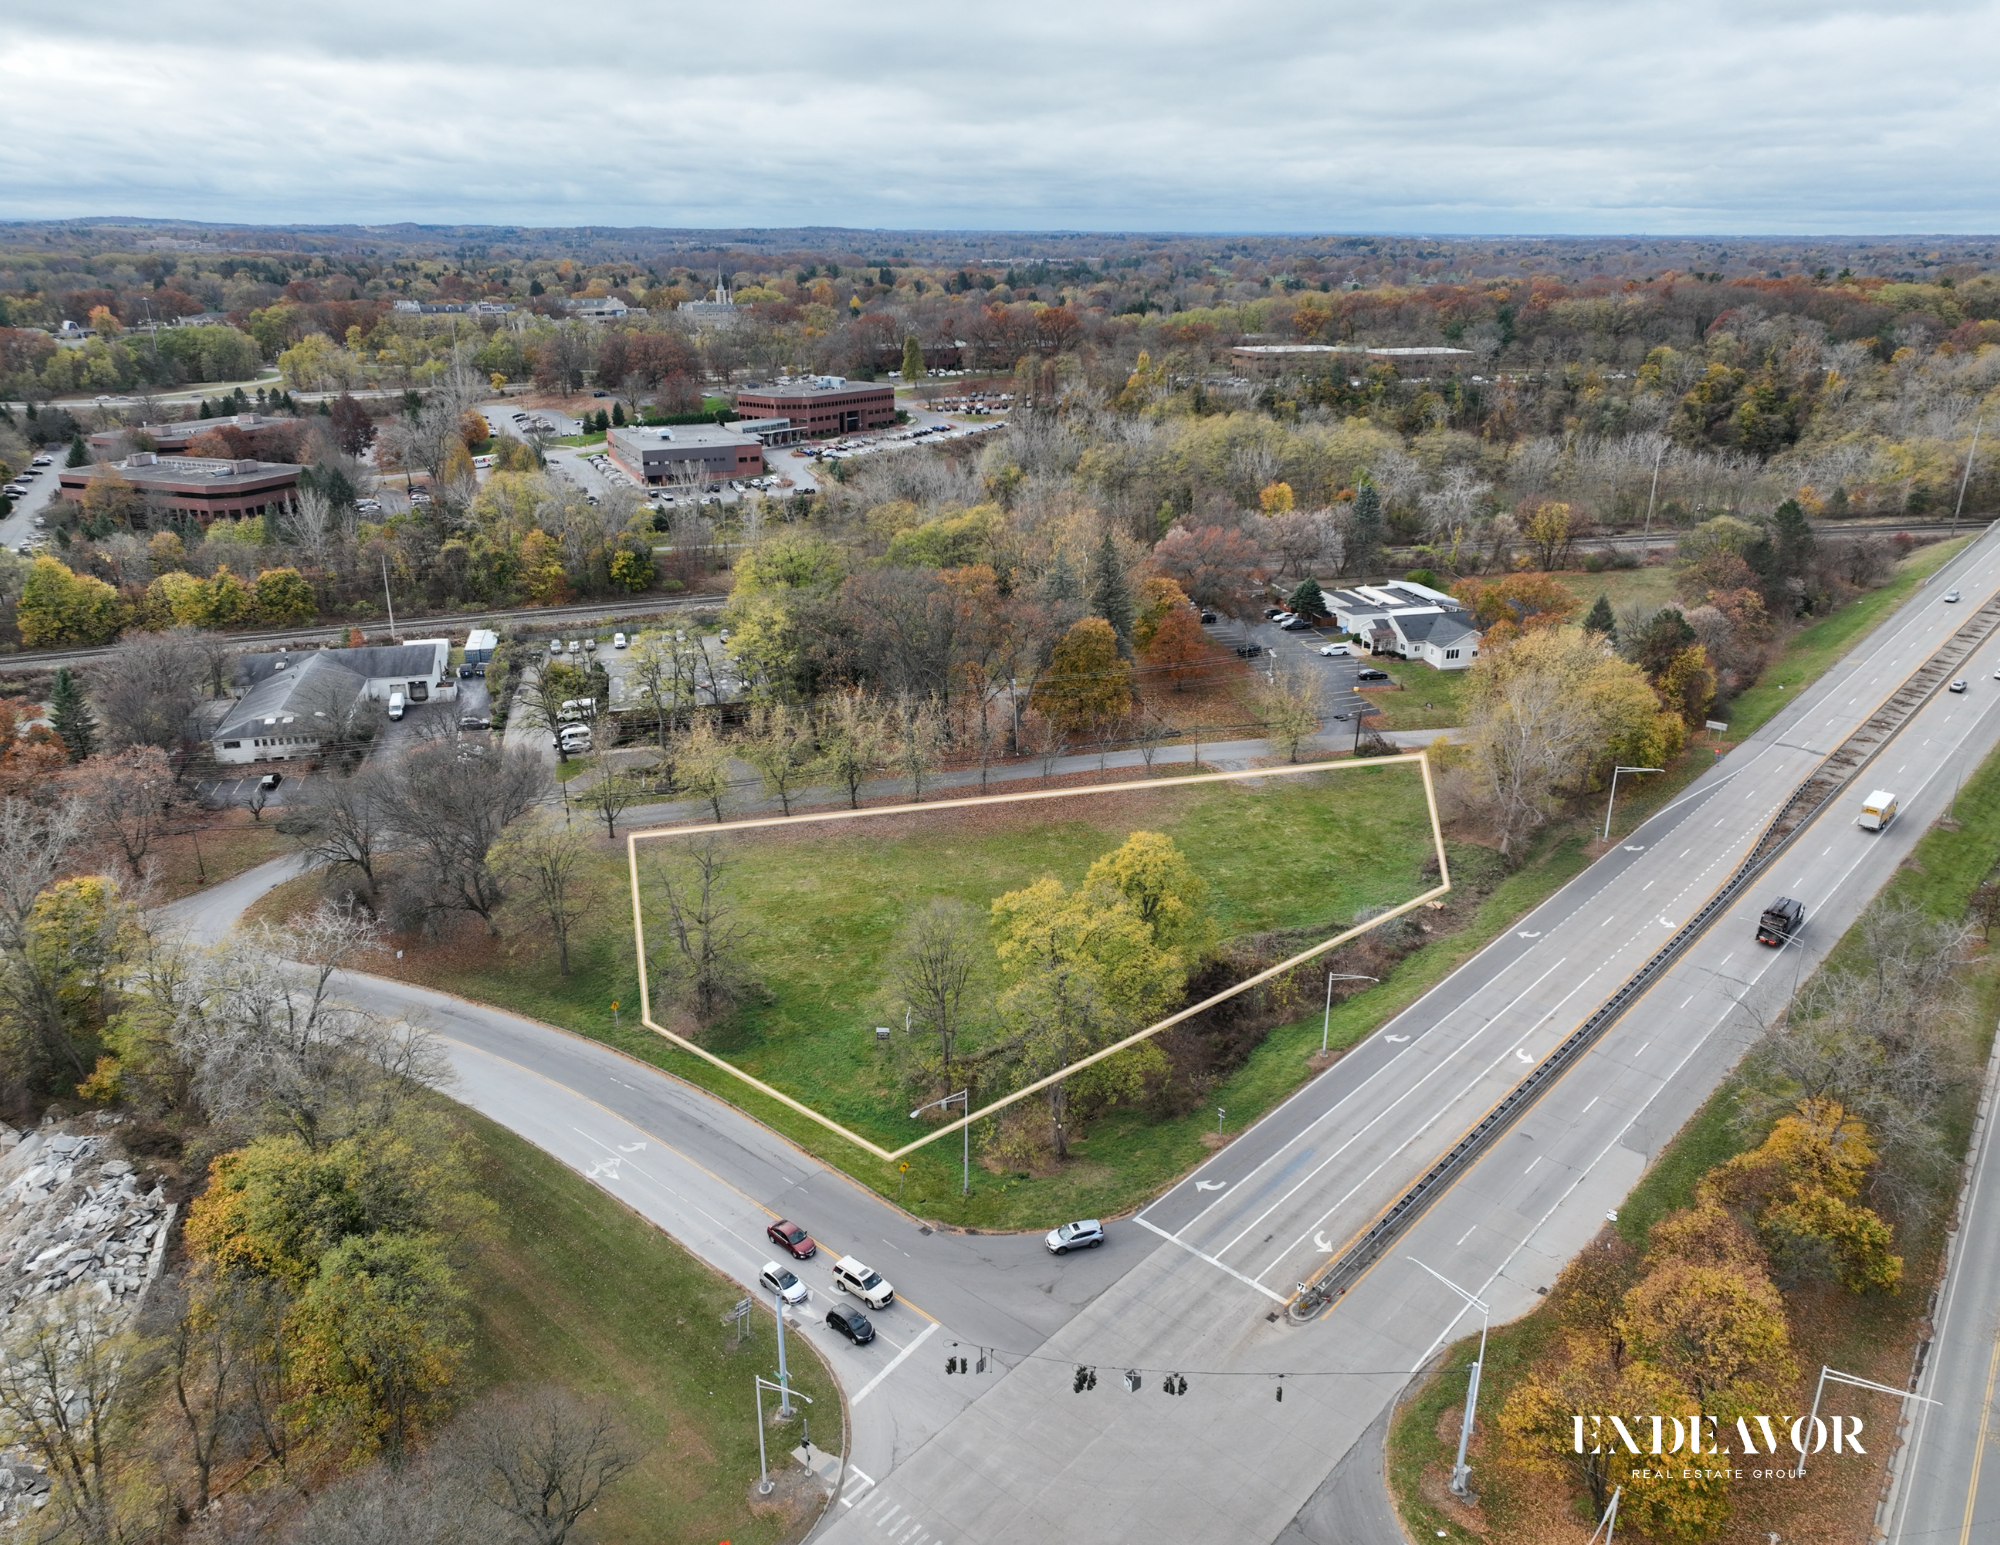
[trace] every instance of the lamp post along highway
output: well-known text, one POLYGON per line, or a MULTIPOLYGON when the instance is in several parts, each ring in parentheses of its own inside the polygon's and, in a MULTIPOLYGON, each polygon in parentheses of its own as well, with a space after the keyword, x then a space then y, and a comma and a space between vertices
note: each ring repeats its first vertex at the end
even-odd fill
MULTIPOLYGON (((969 1089, 959 1091, 923 1105, 909 1113, 912 1120, 931 1107, 947 1108, 952 1101, 962 1101, 965 1113, 969 1118, 969 1089)), ((969 1120, 962 1130, 962 1195, 969 1196, 969 1139, 970 1125, 969 1120)))
POLYGON ((1482 1325, 1479 1355, 1469 1370, 1468 1392, 1459 1443, 1450 1485, 1453 1494, 1462 1499, 1469 1497, 1470 1471, 1465 1459, 1474 1422, 1488 1329, 1488 1305, 1420 1261, 1411 1256, 1412 1261, 1461 1298, 1469 1306, 1477 1309, 1482 1317, 1482 1325))
POLYGON ((1323 1023, 1322 1054, 1327 1053, 1330 1030, 1330 1012, 1332 987, 1335 980, 1364 980, 1379 984, 1379 979, 1359 974, 1329 973, 1327 982, 1326 1005, 1323 1023))
POLYGON ((778 1368, 780 1403, 778 1414, 781 1419, 789 1419, 793 1412, 791 1405, 785 1343, 785 1307, 781 1290, 774 1289, 774 1304, 777 1322, 778 1368))
MULTIPOLYGON (((768 1389, 781 1396, 780 1416, 787 1419, 792 1413, 788 1405, 789 1391, 781 1384, 774 1384, 759 1376, 753 1375, 757 1413, 757 1428, 759 1437, 760 1475, 758 1490, 760 1496, 769 1496, 775 1486, 769 1477, 761 1401, 762 1393, 768 1389)), ((802 1394, 798 1398, 812 1404, 811 1397, 802 1394)))
POLYGON ((1618 776, 1622 773, 1659 773, 1662 769, 1650 767, 1630 767, 1619 765, 1614 768, 1607 808, 1607 813, 1602 840, 1609 839, 1618 776))

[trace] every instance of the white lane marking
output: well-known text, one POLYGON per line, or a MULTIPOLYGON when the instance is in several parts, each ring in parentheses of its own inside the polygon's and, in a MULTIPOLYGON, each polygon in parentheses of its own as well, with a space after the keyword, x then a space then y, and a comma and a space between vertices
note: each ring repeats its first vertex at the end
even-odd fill
POLYGON ((1478 1225, 1474 1224, 1455 1244, 1454 1248, 1462 1246, 1466 1239, 1469 1238, 1471 1233, 1477 1231, 1478 1225))
POLYGON ((1653 884, 1657 883, 1657 879, 1653 880, 1649 880, 1646 885, 1642 887, 1642 894, 1645 889, 1650 889, 1653 884))
POLYGON ((850 1406, 857 1406, 863 1401, 911 1355, 926 1339, 938 1329, 938 1323, 933 1321, 926 1325, 925 1329, 915 1338, 851 1399, 850 1406))
POLYGON ((850 1462, 847 1466, 848 1479, 847 1485, 852 1486, 857 1480, 859 1485, 854 1487, 854 1493, 851 1497, 843 1492, 841 1499, 843 1505, 850 1508, 854 1506, 856 1497, 863 1495, 875 1486, 875 1480, 850 1462))
POLYGON ((1537 1165, 1541 1162, 1541 1157, 1539 1154, 1523 1171, 1524 1175, 1529 1172, 1537 1165))
POLYGON ((1281 1305, 1286 1302, 1284 1297, 1212 1256, 1194 1248, 1173 1234, 1168 1233, 1147 1221, 1143 1216, 1134 1215, 1133 1221, 1199 1259, 1218 1268, 1231 1277, 1263 1294, 1272 1301, 1281 1305))
POLYGON ((1683 1002, 1679 1007, 1683 1010, 1691 1002, 1695 994, 1691 993, 1683 1002))
MULTIPOLYGON (((1217 1250, 1218 1254, 1223 1253, 1254 1231, 1280 1207, 1290 1200, 1297 1192, 1317 1178, 1319 1174, 1403 1101, 1415 1093, 1435 1075, 1450 1064, 1448 1058, 1435 1063, 1427 1072, 1331 1154, 1312 1170, 1295 1182, 1293 1186, 1279 1197, 1240 1232, 1217 1250)), ((1460 1052, 1468 1050, 1490 1028, 1515 1007, 1545 979, 1567 961, 1565 957, 1561 957, 1504 1007, 1473 1032, 1450 1056, 1454 1057, 1460 1052)), ((1343 1104, 1366 1088, 1384 1069, 1379 1071, 1339 1102, 1343 1104)), ((1338 1109, 1337 1104, 1327 1115, 1338 1109)), ((1591 977, 1598 973, 1593 970, 1591 977)))
POLYGON ((1580 1115, 1589 1110, 1596 1103, 1600 1097, 1594 1096, 1586 1105, 1579 1114, 1580 1115))

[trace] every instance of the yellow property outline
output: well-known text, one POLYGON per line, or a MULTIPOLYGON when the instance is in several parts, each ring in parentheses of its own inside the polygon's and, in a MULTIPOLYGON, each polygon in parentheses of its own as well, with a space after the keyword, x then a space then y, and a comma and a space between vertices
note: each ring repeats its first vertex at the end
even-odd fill
POLYGON ((642 1024, 674 1045, 702 1059, 884 1161, 894 1161, 1079 1071, 1285 972, 1427 902, 1449 893, 1451 887, 1434 786, 1424 751, 1387 757, 1309 764, 1010 794, 656 829, 628 834, 628 868, 631 888, 642 1024), (1010 803, 1080 798, 1124 792, 1151 791, 1191 785, 1326 773, 1415 763, 1422 776, 1441 884, 1416 897, 1161 1020, 893 1151, 884 1149, 653 1020, 637 862, 638 844, 644 841, 937 812, 1010 803))

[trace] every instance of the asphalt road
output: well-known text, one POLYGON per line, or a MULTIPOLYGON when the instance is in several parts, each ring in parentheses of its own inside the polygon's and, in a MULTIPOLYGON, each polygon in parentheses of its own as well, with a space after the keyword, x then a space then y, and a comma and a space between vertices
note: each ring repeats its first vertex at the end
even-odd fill
POLYGON ((1968 1545, 2000 1538, 2000 1462, 1986 1463, 2000 1420, 1996 1419, 1995 1395, 2000 1376, 2000 1144, 1995 1144, 1993 1099, 2000 1066, 2000 1042, 1988 1067, 1980 1115, 1951 1241, 1948 1271, 1933 1306, 1934 1332, 1915 1393, 1937 1405, 1908 1402, 1905 1446, 1898 1456, 1896 1480, 1887 1515, 1885 1537, 1891 1545, 1968 1545))

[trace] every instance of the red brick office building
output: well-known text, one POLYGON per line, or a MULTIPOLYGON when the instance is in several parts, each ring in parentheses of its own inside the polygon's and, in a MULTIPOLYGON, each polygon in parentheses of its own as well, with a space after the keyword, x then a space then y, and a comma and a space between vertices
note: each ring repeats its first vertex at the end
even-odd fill
POLYGON ((134 514, 135 524, 151 509, 207 521, 223 516, 239 518, 287 507, 296 492, 301 466, 248 459, 229 460, 136 453, 119 463, 94 465, 61 471, 59 498, 80 503, 92 479, 112 475, 125 479, 142 499, 142 509, 134 514))
POLYGON ((747 385, 736 394, 735 411, 748 419, 786 418, 808 438, 820 438, 887 427, 897 422, 893 387, 885 384, 847 381, 836 377, 821 377, 809 382, 777 386, 747 385))

